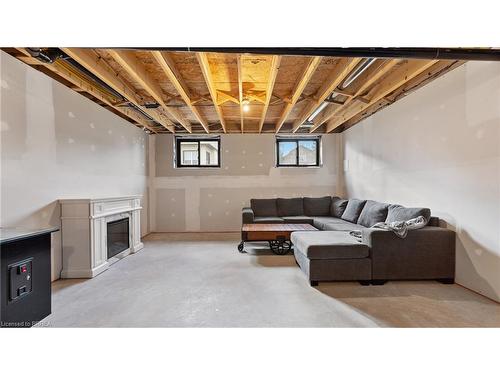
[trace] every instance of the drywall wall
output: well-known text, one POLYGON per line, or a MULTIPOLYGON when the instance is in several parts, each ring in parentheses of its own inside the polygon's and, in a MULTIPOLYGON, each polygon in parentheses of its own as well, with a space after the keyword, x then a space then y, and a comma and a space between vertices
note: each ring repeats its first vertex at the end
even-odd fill
POLYGON ((457 231, 457 257, 456 282, 498 301, 500 300, 500 63, 490 62, 469 62, 353 127, 342 134, 343 155, 347 169, 344 174, 344 191, 347 196, 399 203, 410 206, 429 206, 434 214, 443 219, 448 227, 457 231))
POLYGON ((150 136, 150 150, 155 150, 154 157, 150 157, 151 163, 150 168, 151 204, 150 219, 152 231, 171 232, 198 231, 237 231, 241 229, 241 208, 249 205, 250 198, 271 197, 319 196, 336 194, 337 189, 339 142, 339 136, 334 134, 323 136, 323 166, 318 168, 275 168, 275 136, 271 134, 229 134, 221 136, 221 168, 211 169, 196 169, 174 168, 174 136, 169 134, 150 136))
MULTIPOLYGON (((83 198, 93 196, 103 197, 136 194, 147 196, 147 136, 129 123, 47 76, 20 62, 4 52, 0 52, 1 88, 1 226, 19 226, 31 228, 50 226, 60 227, 60 208, 56 200, 63 198, 83 198)), ((53 234, 52 265, 52 278, 58 278, 61 268, 61 233, 53 234)), ((143 199, 143 211, 141 217, 141 230, 143 235, 148 231, 147 199, 143 199)))

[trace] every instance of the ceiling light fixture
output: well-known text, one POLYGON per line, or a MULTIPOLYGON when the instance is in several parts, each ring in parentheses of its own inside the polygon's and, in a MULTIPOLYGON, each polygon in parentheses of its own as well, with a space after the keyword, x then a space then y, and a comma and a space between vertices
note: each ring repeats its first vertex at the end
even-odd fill
MULTIPOLYGON (((351 84, 367 69, 376 61, 376 58, 368 58, 360 63, 355 69, 344 81, 340 87, 340 89, 345 89, 351 84)), ((321 103, 309 117, 305 123, 301 124, 301 127, 312 127, 314 118, 339 94, 333 92, 326 100, 321 103)))
POLYGON ((248 112, 250 109, 250 101, 247 99, 243 99, 242 102, 242 108, 244 112, 248 112))
POLYGON ((314 125, 315 124, 309 121, 307 121, 300 125, 301 128, 312 128, 314 125))
POLYGON ((322 102, 310 116, 307 120, 307 121, 312 123, 312 122, 317 115, 329 104, 329 103, 325 101, 323 102, 322 102))
POLYGON ((367 59, 360 63, 356 68, 344 81, 340 87, 341 90, 346 88, 351 84, 367 69, 376 61, 376 58, 367 58, 367 59))

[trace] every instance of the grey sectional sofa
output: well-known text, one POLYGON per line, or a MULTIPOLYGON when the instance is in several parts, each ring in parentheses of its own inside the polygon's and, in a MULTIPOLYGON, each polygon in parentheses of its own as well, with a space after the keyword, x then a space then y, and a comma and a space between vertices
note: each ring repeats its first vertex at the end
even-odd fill
POLYGON ((355 199, 348 200, 328 196, 319 198, 298 198, 252 199, 251 206, 242 210, 242 223, 310 223, 321 231, 301 232, 293 232, 291 238, 294 248, 294 255, 297 263, 309 279, 311 285, 316 285, 321 281, 358 281, 363 285, 384 283, 388 280, 416 280, 435 279, 444 283, 453 283, 455 272, 455 232, 439 227, 439 219, 432 216, 429 208, 408 208, 398 205, 355 199), (422 215, 428 224, 423 228, 408 232, 407 238, 399 238, 393 232, 370 227, 375 223, 408 220, 422 215), (359 239, 349 233, 353 230, 360 230, 363 238, 359 239))

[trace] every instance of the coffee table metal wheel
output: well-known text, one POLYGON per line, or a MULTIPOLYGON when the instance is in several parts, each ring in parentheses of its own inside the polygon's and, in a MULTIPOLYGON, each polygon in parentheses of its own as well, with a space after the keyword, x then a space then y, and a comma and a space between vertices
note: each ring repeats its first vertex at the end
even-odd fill
POLYGON ((291 250, 292 246, 291 242, 286 240, 270 240, 269 243, 270 249, 277 255, 284 255, 288 253, 291 250))
POLYGON ((237 246, 239 252, 242 253, 246 252, 244 250, 244 241, 242 241, 238 244, 238 248, 237 246))

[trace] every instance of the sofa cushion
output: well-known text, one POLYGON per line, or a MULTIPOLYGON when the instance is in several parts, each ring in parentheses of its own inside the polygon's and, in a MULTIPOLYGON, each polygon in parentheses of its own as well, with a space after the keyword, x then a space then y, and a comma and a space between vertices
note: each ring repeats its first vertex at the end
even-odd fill
POLYGON ((359 217, 366 202, 366 200, 353 199, 349 199, 345 210, 341 217, 342 219, 353 223, 357 223, 359 217))
POLYGON ((278 216, 299 216, 304 215, 303 204, 303 198, 277 198, 277 204, 278 216))
POLYGON ((344 212, 346 208, 348 201, 349 200, 338 198, 340 197, 332 197, 331 209, 330 210, 330 215, 334 217, 340 218, 344 212))
POLYGON ((284 223, 284 219, 279 217, 269 217, 259 216, 261 217, 256 216, 255 218, 254 216, 254 223, 264 224, 264 223, 268 224, 275 223, 284 223))
POLYGON ((283 216, 282 218, 284 219, 285 223, 292 223, 311 224, 312 226, 313 222, 313 218, 306 216, 283 216))
POLYGON ((330 216, 331 197, 329 195, 324 197, 317 198, 303 197, 304 213, 307 216, 330 216))
POLYGON ((347 231, 347 232, 355 230, 360 230, 365 227, 358 224, 352 223, 345 221, 342 223, 326 223, 325 225, 325 229, 323 230, 330 231, 347 231))
POLYGON ((278 216, 277 208, 276 199, 251 199, 250 204, 255 216, 264 216, 268 217, 269 216, 274 217, 278 216))
POLYGON ((375 224, 381 222, 385 222, 387 217, 389 204, 377 202, 371 200, 367 200, 359 217, 357 223, 365 227, 370 227, 375 224))
POLYGON ((314 216, 316 217, 312 217, 313 221, 313 226, 320 230, 326 230, 326 224, 331 223, 341 223, 346 222, 339 218, 320 216, 314 216))
POLYGON ((339 218, 329 217, 313 217, 313 225, 320 230, 325 231, 334 231, 332 230, 344 231, 359 230, 364 227, 354 223, 348 222, 339 218))
POLYGON ((388 209, 388 213, 387 217, 385 221, 387 223, 398 221, 407 221, 411 219, 415 218, 419 216, 423 216, 428 223, 431 216, 431 212, 429 208, 410 208, 404 207, 400 205, 390 205, 388 209))
POLYGON ((301 253, 310 259, 352 259, 365 258, 369 256, 369 250, 368 246, 346 232, 326 231, 308 232, 304 230, 299 232, 292 232, 291 239, 295 250, 301 253))

